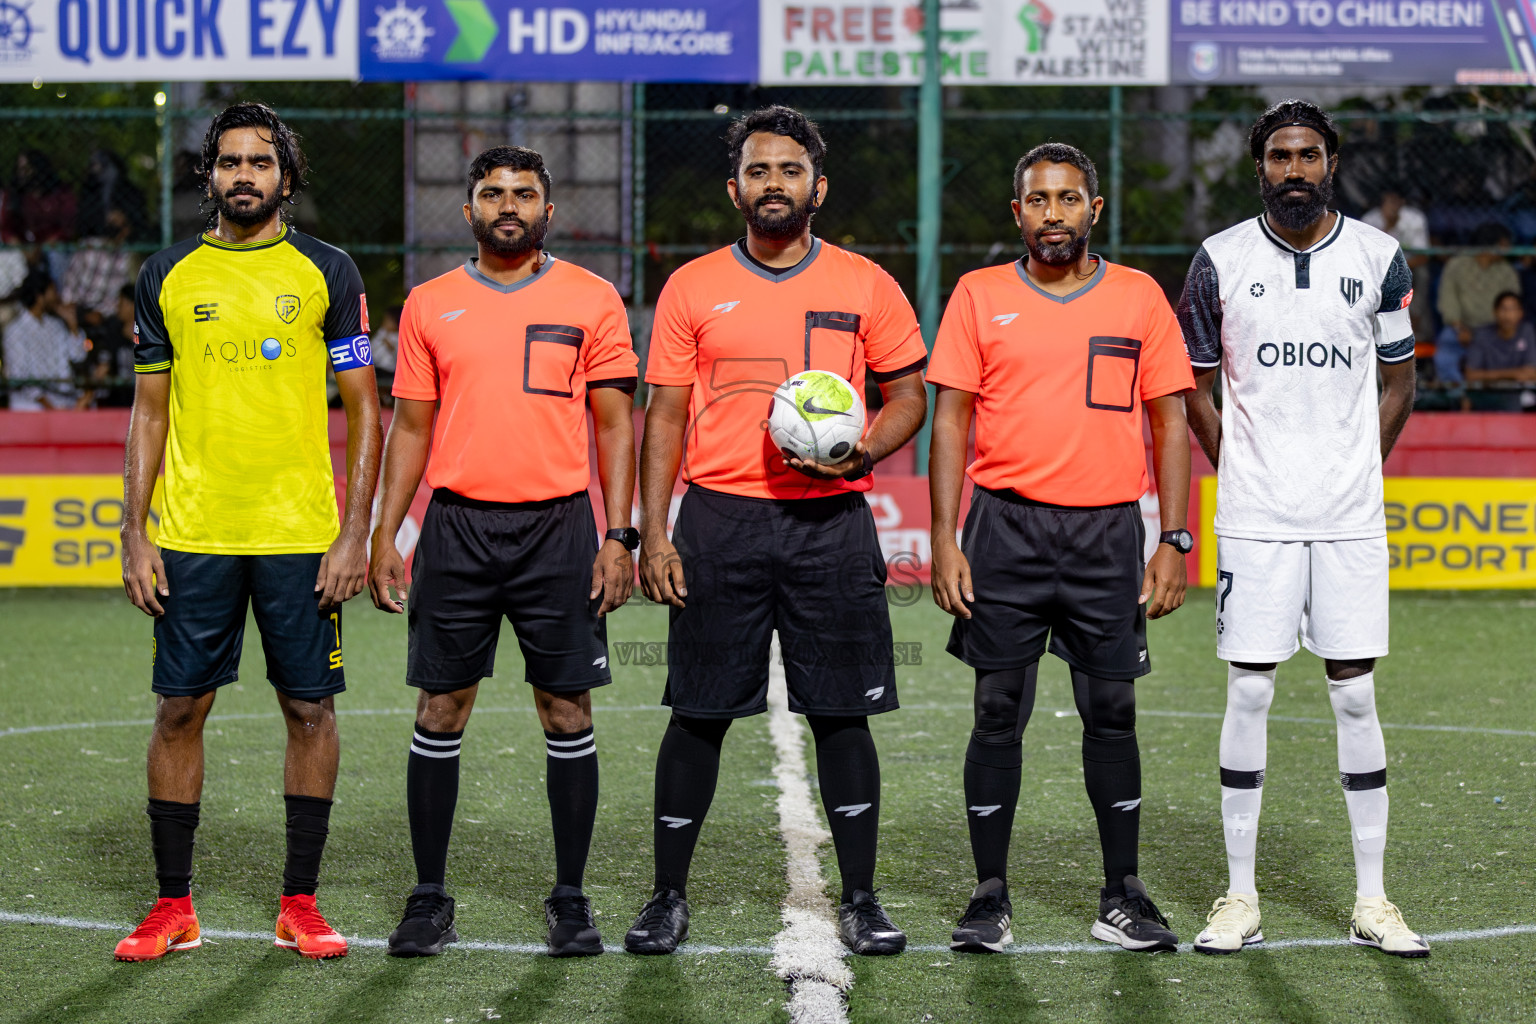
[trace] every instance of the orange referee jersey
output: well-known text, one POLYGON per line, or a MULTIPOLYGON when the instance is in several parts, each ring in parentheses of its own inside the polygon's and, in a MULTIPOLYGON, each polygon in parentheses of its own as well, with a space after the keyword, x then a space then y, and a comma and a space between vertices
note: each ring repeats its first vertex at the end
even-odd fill
POLYGON ((1081 289, 1066 297, 1053 296, 1029 281, 1023 262, 977 270, 962 277, 944 313, 928 374, 929 382, 975 393, 976 456, 967 473, 978 486, 1011 490, 1033 501, 1086 508, 1138 500, 1148 487, 1142 425, 1142 402, 1193 388, 1193 375, 1177 321, 1160 287, 1146 274, 1096 258, 1095 271, 1081 289))
POLYGON ((803 498, 871 489, 872 477, 856 481, 812 479, 788 467, 766 431, 775 388, 791 375, 810 369, 829 371, 848 379, 862 396, 867 372, 880 382, 921 371, 927 355, 912 307, 892 277, 868 259, 813 238, 811 250, 800 264, 777 275, 750 259, 740 242, 693 260, 670 275, 657 303, 645 379, 652 385, 692 387, 683 463, 683 480, 714 490, 758 498, 803 498))
POLYGON ((590 476, 586 397, 590 388, 613 387, 633 393, 638 369, 622 300, 609 282, 570 263, 551 258, 531 277, 510 285, 497 284, 478 271, 474 261, 412 289, 402 313, 393 393, 396 398, 440 402, 426 474, 427 485, 488 502, 528 502, 573 494, 588 487, 590 476))

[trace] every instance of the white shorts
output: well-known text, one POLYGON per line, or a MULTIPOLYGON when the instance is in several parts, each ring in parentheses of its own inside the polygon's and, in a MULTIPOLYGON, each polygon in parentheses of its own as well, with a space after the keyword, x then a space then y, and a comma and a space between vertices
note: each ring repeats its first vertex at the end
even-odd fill
POLYGON ((1368 539, 1302 542, 1271 541, 1218 537, 1217 651, 1222 660, 1262 664, 1285 661, 1299 650, 1298 640, 1319 657, 1334 660, 1378 658, 1388 655, 1388 548, 1386 536, 1368 539))

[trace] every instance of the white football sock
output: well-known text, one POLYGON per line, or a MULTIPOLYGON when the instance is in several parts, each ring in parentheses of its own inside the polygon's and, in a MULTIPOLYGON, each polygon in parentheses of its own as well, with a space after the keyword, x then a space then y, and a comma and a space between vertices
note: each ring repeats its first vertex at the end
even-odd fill
POLYGON ((1257 831, 1262 799, 1262 786, 1267 754, 1267 717, 1273 697, 1277 669, 1260 672, 1229 665, 1227 702, 1220 739, 1219 762, 1222 777, 1221 806, 1229 870, 1229 890, 1256 894, 1256 853, 1257 831))
POLYGON ((1374 701, 1374 676, 1372 672, 1347 680, 1329 680, 1329 692, 1337 723, 1338 762, 1351 829, 1351 836, 1357 875, 1357 898, 1384 896, 1383 867, 1389 804, 1385 781, 1386 758, 1384 740, 1374 701))

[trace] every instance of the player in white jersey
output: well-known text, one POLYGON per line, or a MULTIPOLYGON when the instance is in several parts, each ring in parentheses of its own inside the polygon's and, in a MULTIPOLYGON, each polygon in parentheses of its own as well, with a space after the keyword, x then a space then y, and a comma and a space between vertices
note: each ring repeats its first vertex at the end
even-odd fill
POLYGON ((1338 759, 1358 878, 1350 941, 1400 956, 1427 957, 1430 948, 1384 896, 1383 865, 1388 808, 1385 747, 1374 699, 1374 659, 1388 654, 1388 555, 1381 466, 1408 418, 1414 393, 1411 274, 1399 245, 1389 235, 1328 209, 1338 158, 1338 133, 1326 112, 1306 101, 1287 100, 1264 112, 1249 134, 1266 213, 1208 238, 1193 260, 1177 310, 1196 375, 1196 392, 1188 398, 1188 422, 1217 472, 1217 654, 1229 663, 1227 704, 1220 744, 1222 811, 1230 877, 1228 894, 1216 902, 1195 950, 1228 954, 1262 939, 1255 878, 1257 828, 1266 760, 1266 725, 1278 664, 1298 651, 1298 639, 1323 660, 1337 723, 1338 759), (1218 413, 1211 392, 1220 373, 1224 406, 1218 413))

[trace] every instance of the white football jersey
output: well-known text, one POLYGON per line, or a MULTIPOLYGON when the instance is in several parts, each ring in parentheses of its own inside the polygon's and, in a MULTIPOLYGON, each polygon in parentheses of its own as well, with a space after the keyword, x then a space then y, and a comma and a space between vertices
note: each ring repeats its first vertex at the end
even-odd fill
POLYGON ((1272 231, 1262 215, 1208 238, 1192 262, 1177 312, 1194 368, 1222 368, 1223 404, 1215 533, 1224 537, 1288 541, 1360 539, 1385 535, 1376 364, 1413 359, 1414 341, 1408 315, 1413 281, 1401 249, 1392 236, 1339 214, 1331 232, 1308 250, 1296 250, 1272 231))

